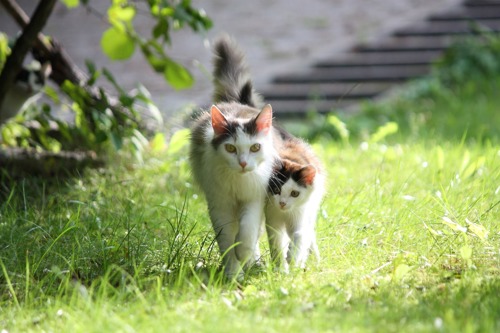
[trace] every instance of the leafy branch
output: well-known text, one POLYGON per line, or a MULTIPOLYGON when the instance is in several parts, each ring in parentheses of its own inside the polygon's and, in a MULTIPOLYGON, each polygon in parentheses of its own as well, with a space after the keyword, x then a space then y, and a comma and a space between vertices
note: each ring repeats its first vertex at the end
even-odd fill
MULTIPOLYGON (((44 91, 55 103, 61 105, 61 102, 70 107, 74 114, 74 124, 53 117, 49 106, 45 105, 33 114, 26 114, 24 119, 32 119, 30 125, 12 121, 0 127, 0 142, 3 147, 35 148, 52 152, 73 151, 94 151, 98 153, 110 147, 120 149, 126 144, 139 159, 143 147, 147 141, 142 132, 148 126, 140 119, 144 109, 158 121, 162 121, 160 112, 151 100, 149 93, 142 85, 130 92, 126 92, 106 68, 98 70, 93 63, 87 61, 87 74, 77 67, 65 51, 55 39, 45 36, 40 32, 43 26, 35 21, 35 15, 30 19, 19 5, 13 0, 0 0, 3 6, 23 30, 23 35, 17 43, 24 46, 23 53, 17 52, 7 56, 7 61, 16 61, 18 65, 14 70, 11 66, 4 66, 2 76, 18 72, 26 54, 30 48, 34 57, 42 63, 49 61, 53 70, 49 78, 59 85, 59 92, 48 86, 44 91), (111 93, 95 83, 101 75, 109 82, 116 92, 111 93), (24 35, 29 33, 30 42, 26 43, 24 35), (33 24, 37 29, 28 29, 33 24)), ((176 89, 190 88, 194 79, 187 69, 169 57, 165 50, 171 43, 170 32, 188 26, 195 32, 200 32, 210 28, 212 24, 203 11, 193 8, 190 0, 175 1, 153 0, 142 1, 112 0, 104 16, 110 26, 103 34, 100 41, 104 53, 112 60, 125 60, 130 58, 137 49, 141 51, 145 59, 156 72, 162 75, 169 84, 176 89), (142 36, 133 25, 138 13, 151 15, 157 23, 152 27, 150 36, 142 36)), ((83 6, 95 13, 88 0, 61 0, 69 7, 83 6)), ((46 19, 52 10, 55 0, 40 0, 39 6, 45 9, 46 19)), ((8 53, 0 39, 0 60, 8 53)), ((11 86, 14 76, 9 80, 4 82, 5 89, 11 86)), ((12 154, 2 154, 0 158, 7 156, 12 154)))

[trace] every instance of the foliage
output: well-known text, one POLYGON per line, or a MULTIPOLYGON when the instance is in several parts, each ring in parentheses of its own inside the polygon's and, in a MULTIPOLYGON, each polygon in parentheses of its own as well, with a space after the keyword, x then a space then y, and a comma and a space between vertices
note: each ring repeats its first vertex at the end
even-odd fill
POLYGON ((434 68, 435 74, 444 84, 451 85, 458 85, 470 79, 482 80, 489 79, 494 79, 500 75, 500 38, 498 34, 493 33, 486 31, 478 31, 478 34, 456 40, 449 49, 447 49, 443 57, 436 63, 434 68))
POLYGON ((8 43, 8 38, 4 33, 0 33, 0 71, 3 67, 7 57, 10 53, 10 49, 8 43))
MULTIPOLYGON (((54 103, 62 108, 69 108, 74 115, 74 121, 68 121, 54 116, 49 105, 43 105, 40 109, 33 107, 22 115, 17 117, 18 121, 9 122, 1 128, 1 137, 4 145, 28 148, 36 148, 56 152, 63 150, 94 150, 101 152, 112 148, 118 150, 122 148, 125 142, 130 144, 131 150, 140 160, 143 147, 147 142, 140 130, 140 111, 145 108, 149 109, 151 114, 156 115, 157 121, 161 121, 161 116, 151 100, 149 94, 145 88, 141 86, 132 92, 125 92, 116 82, 111 73, 104 69, 104 77, 115 87, 118 98, 119 104, 108 100, 102 88, 95 87, 100 93, 100 100, 95 102, 89 94, 89 90, 66 81, 61 88, 69 98, 69 101, 50 87, 45 87, 46 94, 52 99, 54 103)), ((87 62, 90 77, 85 86, 92 89, 101 72, 96 70, 91 62, 87 62)))
MULTIPOLYGON (((40 107, 32 106, 30 110, 1 128, 2 145, 41 149, 57 152, 61 150, 94 150, 100 152, 109 148, 120 149, 125 146, 140 159, 143 148, 147 142, 144 136, 143 125, 141 117, 146 110, 158 122, 162 122, 160 112, 154 104, 148 91, 141 84, 131 92, 126 92, 107 69, 97 70, 94 64, 88 61, 87 66, 89 80, 80 86, 67 81, 61 86, 61 92, 47 86, 45 92, 62 111, 70 111, 75 116, 59 118, 54 116, 48 104, 40 107), (116 99, 110 100, 98 80, 102 76, 115 90, 116 99), (98 100, 91 96, 90 92, 97 92, 98 100)), ((101 48, 113 60, 125 60, 130 58, 138 48, 155 71, 163 75, 168 83, 177 89, 189 88, 193 82, 191 74, 181 65, 170 58, 165 51, 165 47, 171 44, 170 32, 189 26, 194 32, 201 32, 211 27, 211 22, 202 11, 194 8, 189 0, 177 1, 162 1, 158 0, 140 1, 112 0, 106 14, 110 26, 103 34, 101 40, 101 48), (156 21, 149 37, 141 36, 134 26, 134 20, 138 13, 150 15, 156 21)), ((0 34, 0 67, 9 50, 5 36, 0 34)), ((70 9, 81 5, 91 8, 90 1, 63 0, 70 9)))
MULTIPOLYGON (((212 28, 212 23, 203 10, 194 8, 191 4, 191 0, 174 1, 156 0, 140 1, 118 0, 112 0, 105 16, 110 26, 102 35, 100 43, 105 54, 112 60, 125 60, 130 58, 135 52, 139 48, 152 68, 157 72, 162 74, 168 83, 177 89, 183 89, 191 87, 193 83, 193 77, 186 68, 169 57, 165 51, 165 47, 171 44, 171 32, 188 26, 195 32, 199 33, 212 28), (154 19, 155 24, 152 28, 149 36, 142 36, 134 26, 134 20, 138 13, 149 16, 154 19)), ((70 9, 82 5, 88 7, 93 12, 90 0, 62 0, 70 9)))
MULTIPOLYGON (((161 73, 169 84, 176 89, 183 89, 191 87, 194 79, 187 69, 170 58, 165 52, 165 46, 171 43, 170 33, 172 29, 177 30, 187 25, 195 32, 205 31, 211 27, 212 23, 202 10, 198 10, 191 6, 191 0, 175 1, 151 0, 142 2, 123 0, 113 0, 107 11, 107 19, 111 26, 102 34, 101 45, 104 52, 112 60, 127 60, 135 53, 136 48, 139 48, 151 66, 156 72, 161 73), (151 31, 151 36, 147 37, 141 36, 134 27, 134 20, 138 12, 150 15, 156 22, 151 31)), ((89 1, 81 1, 85 6, 89 6, 89 1)), ((70 6, 75 6, 74 1, 70 1, 70 6)))

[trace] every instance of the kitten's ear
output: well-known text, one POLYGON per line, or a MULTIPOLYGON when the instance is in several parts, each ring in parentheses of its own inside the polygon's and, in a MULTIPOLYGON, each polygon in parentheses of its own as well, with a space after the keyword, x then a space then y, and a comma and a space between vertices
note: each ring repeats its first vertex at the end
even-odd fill
POLYGON ((307 185, 312 185, 313 182, 316 174, 316 168, 312 165, 307 165, 300 170, 301 176, 301 180, 307 185))
POLYGON ((272 126, 272 108, 270 104, 266 104, 261 111, 257 116, 255 120, 257 131, 266 134, 268 133, 272 126))
POLYGON ((217 106, 213 105, 211 108, 211 120, 213 129, 216 135, 220 135, 224 133, 227 127, 227 120, 220 110, 217 106))

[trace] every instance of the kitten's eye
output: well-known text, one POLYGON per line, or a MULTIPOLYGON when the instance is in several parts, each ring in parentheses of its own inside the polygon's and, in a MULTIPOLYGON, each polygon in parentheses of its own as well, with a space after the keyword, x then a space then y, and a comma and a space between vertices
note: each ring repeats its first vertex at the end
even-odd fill
POLYGON ((250 151, 253 152, 258 152, 260 150, 261 146, 259 143, 255 143, 257 144, 253 144, 250 148, 250 151))
POLYGON ((234 145, 230 144, 225 144, 225 148, 227 152, 231 153, 235 153, 236 151, 236 147, 234 145))
POLYGON ((294 198, 299 196, 300 192, 298 191, 294 191, 296 190, 292 191, 291 192, 291 196, 294 197, 294 198))

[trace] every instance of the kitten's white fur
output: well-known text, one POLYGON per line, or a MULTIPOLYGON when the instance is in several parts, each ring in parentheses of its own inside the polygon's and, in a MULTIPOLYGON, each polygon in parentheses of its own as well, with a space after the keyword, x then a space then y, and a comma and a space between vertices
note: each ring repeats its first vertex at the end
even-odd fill
POLYGON ((317 171, 312 185, 305 187, 299 185, 291 178, 284 183, 281 189, 281 194, 271 195, 267 204, 265 212, 266 220, 266 225, 271 253, 274 264, 286 273, 289 271, 289 263, 293 263, 295 267, 305 268, 305 264, 311 250, 319 261, 320 257, 316 242, 315 227, 317 216, 323 196, 325 192, 325 176, 317 171), (298 197, 291 196, 292 191, 299 191, 300 193, 298 197))

